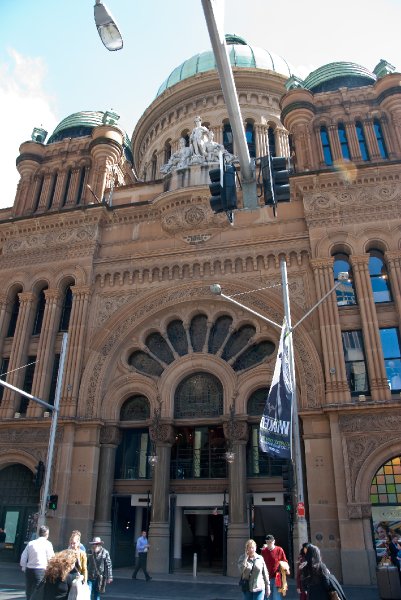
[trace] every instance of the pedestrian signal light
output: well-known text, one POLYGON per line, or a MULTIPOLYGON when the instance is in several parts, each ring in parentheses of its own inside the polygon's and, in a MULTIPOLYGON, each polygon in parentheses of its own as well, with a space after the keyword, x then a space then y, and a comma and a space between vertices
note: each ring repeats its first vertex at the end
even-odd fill
POLYGON ((58 501, 58 495, 54 494, 49 496, 48 504, 48 508, 51 510, 55 510, 57 509, 58 501))
POLYGON ((293 511, 293 501, 292 494, 290 493, 285 493, 284 496, 284 505, 285 509, 288 513, 292 513, 293 511))

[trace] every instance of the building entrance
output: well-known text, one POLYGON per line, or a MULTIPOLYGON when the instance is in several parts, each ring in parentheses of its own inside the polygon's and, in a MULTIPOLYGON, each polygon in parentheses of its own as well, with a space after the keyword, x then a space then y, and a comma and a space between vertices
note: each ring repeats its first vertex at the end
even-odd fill
POLYGON ((221 573, 223 568, 224 548, 224 522, 222 509, 215 508, 189 509, 184 508, 183 511, 181 551, 182 555, 181 567, 184 569, 192 569, 195 552, 197 556, 197 566, 199 571, 212 571, 221 573))

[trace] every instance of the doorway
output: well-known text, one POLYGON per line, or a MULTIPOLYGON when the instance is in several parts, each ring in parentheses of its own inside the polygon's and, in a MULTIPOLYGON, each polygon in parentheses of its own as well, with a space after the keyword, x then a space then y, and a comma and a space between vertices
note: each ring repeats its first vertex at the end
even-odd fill
POLYGON ((183 512, 182 533, 182 568, 186 570, 193 567, 194 554, 196 553, 197 557, 197 565, 198 571, 202 571, 222 573, 224 552, 224 527, 223 512, 222 508, 184 508, 183 512))

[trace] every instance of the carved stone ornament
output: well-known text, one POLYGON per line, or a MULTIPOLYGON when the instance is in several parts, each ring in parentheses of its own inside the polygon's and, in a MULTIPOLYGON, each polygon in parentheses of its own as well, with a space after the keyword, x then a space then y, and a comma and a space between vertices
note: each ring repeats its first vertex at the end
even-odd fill
POLYGON ((234 420, 232 427, 229 421, 223 424, 223 427, 225 438, 233 443, 241 441, 248 441, 248 426, 246 421, 240 421, 234 420))
POLYGON ((3 256, 11 256, 20 253, 24 253, 36 250, 48 250, 61 246, 73 246, 82 243, 92 242, 96 240, 98 229, 97 225, 86 225, 85 227, 71 228, 64 228, 60 230, 34 234, 14 239, 7 240, 4 244, 3 249, 3 256))
POLYGON ((376 412, 368 414, 356 415, 358 414, 348 415, 341 415, 339 419, 339 427, 342 432, 370 432, 375 431, 379 432, 386 431, 392 431, 401 433, 401 410, 396 409, 390 414, 385 414, 381 413, 379 418, 376 412))
MULTIPOLYGON (((44 428, 27 427, 22 429, 4 429, 0 430, 0 444, 10 444, 12 445, 21 444, 24 449, 28 447, 32 444, 43 444, 44 434, 44 428)), ((59 427, 56 433, 56 442, 59 443, 63 440, 63 429, 59 427)))
POLYGON ((175 434, 174 427, 170 424, 164 423, 160 423, 157 427, 149 426, 149 433, 151 441, 155 443, 159 443, 174 444, 174 432, 175 434))
POLYGON ((119 428, 115 426, 103 426, 100 431, 100 444, 105 445, 113 445, 118 446, 121 441, 122 435, 121 437, 121 432, 119 428))
POLYGON ((225 215, 216 215, 205 205, 196 204, 184 208, 180 207, 168 209, 162 216, 161 223, 162 229, 170 234, 186 231, 194 231, 194 230, 215 228, 217 223, 226 226, 227 219, 225 215))
POLYGON ((96 327, 100 327, 107 321, 110 316, 122 306, 126 304, 131 301, 134 297, 139 294, 135 291, 128 294, 123 294, 104 296, 100 296, 98 299, 98 307, 96 317, 96 327))
POLYGON ((325 226, 328 221, 337 224, 348 224, 352 222, 369 222, 386 219, 386 215, 392 219, 401 217, 401 186, 397 184, 384 182, 379 184, 370 185, 359 181, 354 184, 348 184, 336 189, 327 190, 322 188, 317 191, 304 193, 303 198, 307 223, 310 227, 325 226))

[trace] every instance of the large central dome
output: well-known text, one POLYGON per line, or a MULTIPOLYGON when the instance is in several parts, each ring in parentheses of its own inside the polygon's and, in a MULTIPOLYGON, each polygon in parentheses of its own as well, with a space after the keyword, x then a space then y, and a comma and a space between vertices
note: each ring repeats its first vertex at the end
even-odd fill
MULTIPOLYGON (((229 34, 225 36, 227 45, 229 46, 229 56, 232 67, 263 69, 273 71, 288 77, 292 74, 289 66, 283 58, 262 48, 250 46, 244 39, 236 35, 229 34)), ((160 87, 157 93, 157 97, 161 95, 165 90, 184 80, 197 74, 213 70, 217 68, 213 51, 210 50, 193 56, 174 69, 167 79, 163 83, 160 87)))

